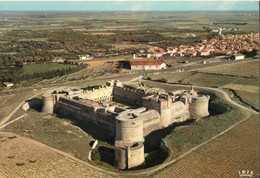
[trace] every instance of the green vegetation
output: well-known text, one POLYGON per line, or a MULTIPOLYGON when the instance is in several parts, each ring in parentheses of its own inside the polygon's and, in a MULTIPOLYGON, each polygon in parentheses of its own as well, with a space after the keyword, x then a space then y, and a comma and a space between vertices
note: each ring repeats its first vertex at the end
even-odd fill
POLYGON ((223 75, 214 74, 206 73, 202 73, 198 72, 196 74, 184 79, 182 82, 184 84, 191 84, 201 86, 209 86, 213 87, 217 86, 219 87, 227 85, 232 83, 234 84, 249 85, 258 86, 258 79, 254 78, 240 78, 235 76, 223 75))
POLYGON ((226 85, 234 84, 243 85, 258 86, 258 79, 255 77, 250 77, 244 76, 246 77, 241 77, 234 75, 227 74, 211 73, 207 73, 196 71, 191 71, 187 72, 180 72, 168 73, 152 74, 148 76, 153 80, 160 80, 162 76, 167 80, 168 80, 168 83, 172 83, 189 84, 201 86, 219 87, 223 87, 226 85))
POLYGON ((34 79, 48 79, 53 78, 58 76, 62 76, 67 74, 76 72, 88 67, 88 65, 87 64, 83 64, 78 66, 74 65, 59 64, 53 63, 49 63, 51 64, 38 64, 28 65, 24 68, 26 68, 24 74, 10 75, 3 74, 3 81, 10 81, 16 83, 23 81, 29 81, 26 83, 28 83, 32 82, 27 80, 34 79))
POLYGON ((9 115, 19 104, 32 96, 38 92, 36 91, 28 91, 24 92, 19 92, 14 95, 4 95, 7 96, 3 98, 4 97, 0 96, 0 100, 2 104, 1 103, 0 108, 0 121, 9 115), (2 103, 2 98, 5 101, 2 103))
POLYGON ((239 91, 238 89, 237 94, 242 98, 243 98, 244 101, 249 104, 253 106, 254 106, 254 107, 259 109, 259 93, 255 93, 244 91, 239 91))
POLYGON ((258 111, 259 111, 259 92, 256 93, 247 91, 239 90, 232 90, 232 91, 235 96, 233 97, 233 101, 234 100, 239 103, 245 106, 250 107, 255 110, 258 111))
POLYGON ((88 160, 88 155, 90 148, 90 142, 93 139, 84 132, 78 128, 70 124, 72 122, 69 120, 57 118, 53 115, 46 115, 42 113, 37 112, 32 109, 27 113, 27 115, 18 121, 11 124, 6 127, 7 130, 11 131, 20 135, 28 137, 41 142, 47 145, 71 154, 76 157, 86 161, 88 160))
POLYGON ((77 66, 75 65, 65 64, 51 63, 47 63, 45 64, 36 64, 28 65, 24 65, 24 73, 22 74, 29 75, 33 75, 33 74, 38 72, 39 73, 43 73, 52 71, 60 69, 60 70, 65 69, 73 68, 77 66))
POLYGON ((259 60, 253 62, 249 62, 251 61, 244 63, 235 63, 230 65, 220 66, 216 66, 213 68, 208 68, 200 69, 197 71, 203 72, 219 74, 232 75, 242 76, 253 77, 258 77, 259 75, 259 60))
POLYGON ((101 158, 99 151, 97 149, 93 149, 95 150, 92 150, 91 158, 93 161, 100 160, 100 156, 101 158))
MULTIPOLYGON (((245 16, 245 12, 152 12, 121 12, 119 13, 111 12, 14 12, 5 12, 4 20, 0 19, 1 31, 0 33, 1 37, 0 42, 1 46, 0 55, 0 81, 8 81, 17 82, 24 79, 19 77, 23 74, 27 74, 34 75, 35 71, 31 69, 23 69, 22 64, 30 64, 47 63, 57 59, 74 60, 78 60, 78 55, 90 54, 93 58, 106 58, 122 56, 127 56, 141 50, 145 53, 150 46, 157 46, 164 47, 183 45, 191 45, 199 42, 204 39, 208 39, 215 35, 205 31, 205 26, 215 28, 220 26, 227 29, 235 26, 240 29, 238 33, 258 32, 258 12, 250 12, 251 16, 245 16), (195 34, 196 37, 185 36, 187 33, 191 34, 195 34)), ((31 77, 25 77, 24 80, 39 77, 42 73, 31 77)), ((53 76, 63 75, 57 70, 53 76)))
POLYGON ((175 129, 167 136, 166 136, 165 140, 170 151, 171 158, 174 158, 185 152, 189 150, 195 146, 203 142, 216 135, 222 131, 226 129, 240 120, 245 116, 242 111, 235 107, 231 106, 222 99, 218 97, 211 104, 211 106, 214 102, 214 109, 216 104, 221 105, 226 107, 217 107, 221 108, 221 112, 225 111, 227 107, 227 112, 220 114, 208 117, 201 119, 194 123, 190 124, 186 127, 180 127, 175 129))
POLYGON ((176 162, 157 172, 152 177, 226 177, 228 174, 228 177, 238 177, 237 168, 242 166, 246 164, 249 167, 251 167, 254 173, 254 176, 259 177, 258 155, 259 153, 259 115, 252 115, 251 117, 226 133, 194 151, 176 162), (224 167, 223 169, 220 167, 224 167))
POLYGON ((170 83, 180 83, 185 79, 186 79, 195 74, 197 73, 194 71, 190 71, 192 72, 178 72, 170 73, 164 72, 166 73, 161 73, 149 74, 149 77, 153 80, 157 80, 163 78, 168 79, 166 80, 170 83))
POLYGON ((190 84, 200 86, 219 87, 231 89, 235 95, 237 95, 233 99, 248 107, 258 110, 259 106, 259 86, 258 88, 259 83, 258 79, 259 71, 259 60, 252 60, 254 61, 249 61, 242 63, 235 63, 223 66, 219 66, 201 69, 195 71, 181 72, 167 73, 149 74, 146 78, 150 77, 152 81, 153 80, 159 81, 162 77, 168 80, 168 84, 169 83, 190 84))

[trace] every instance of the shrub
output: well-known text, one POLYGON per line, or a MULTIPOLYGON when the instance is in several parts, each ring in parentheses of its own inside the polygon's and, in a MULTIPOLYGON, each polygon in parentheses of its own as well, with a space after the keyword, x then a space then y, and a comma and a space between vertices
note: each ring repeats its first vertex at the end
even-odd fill
POLYGON ((98 150, 94 149, 93 151, 92 149, 91 159, 94 160, 100 160, 101 158, 100 154, 98 150))
POLYGON ((21 166, 25 165, 25 163, 16 163, 17 166, 21 166))
POLYGON ((164 78, 161 78, 159 79, 156 80, 160 82, 167 83, 168 81, 168 80, 164 78))
POLYGON ((147 80, 151 80, 151 77, 147 76, 149 77, 144 76, 142 79, 147 80))

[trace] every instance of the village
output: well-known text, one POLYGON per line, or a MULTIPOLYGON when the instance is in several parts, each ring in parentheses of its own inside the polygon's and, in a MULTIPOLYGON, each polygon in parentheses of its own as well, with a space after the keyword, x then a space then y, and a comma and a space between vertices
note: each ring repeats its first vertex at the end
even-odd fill
MULTIPOLYGON (((169 55, 175 57, 208 57, 213 55, 216 56, 223 56, 230 60, 240 60, 246 57, 242 52, 251 52, 254 50, 259 50, 259 33, 255 33, 239 35, 222 35, 220 30, 219 35, 209 40, 203 40, 198 44, 189 46, 181 45, 177 47, 168 47, 165 49, 158 47, 150 47, 146 54, 142 51, 139 51, 142 53, 134 54, 132 58, 133 59, 129 59, 129 66, 131 70, 157 70, 166 69, 167 65, 161 58, 164 56, 169 55)), ((82 56, 80 59, 82 60, 82 56)), ((206 61, 203 62, 206 63, 206 61)))
POLYGON ((259 48, 259 33, 250 33, 252 34, 234 35, 222 35, 216 36, 213 38, 207 41, 208 40, 202 40, 202 42, 192 46, 188 46, 182 45, 174 47, 167 47, 167 49, 165 49, 157 47, 152 47, 149 49, 149 53, 147 54, 147 58, 153 57, 154 58, 159 58, 163 56, 168 54, 171 56, 187 56, 191 57, 202 56, 209 56, 213 53, 217 55, 234 55, 236 60, 237 59, 243 59, 244 55, 240 53, 244 50, 245 51, 251 51, 254 49, 258 50, 259 48))
MULTIPOLYGON (((137 53, 132 55, 130 59, 127 60, 129 63, 131 70, 141 69, 148 70, 156 70, 165 69, 167 66, 163 59, 164 56, 171 56, 174 61, 174 57, 210 57, 223 56, 227 59, 232 60, 239 60, 243 59, 247 57, 244 53, 252 53, 253 50, 258 51, 259 49, 259 33, 254 33, 239 35, 223 35, 220 30, 218 35, 209 40, 201 40, 201 42, 194 45, 186 46, 188 45, 179 45, 181 46, 163 48, 156 46, 149 46, 149 49, 147 51, 141 50, 137 53)), ((88 54, 86 55, 78 55, 80 61, 85 61, 87 62, 93 60, 99 60, 95 59, 88 54)))

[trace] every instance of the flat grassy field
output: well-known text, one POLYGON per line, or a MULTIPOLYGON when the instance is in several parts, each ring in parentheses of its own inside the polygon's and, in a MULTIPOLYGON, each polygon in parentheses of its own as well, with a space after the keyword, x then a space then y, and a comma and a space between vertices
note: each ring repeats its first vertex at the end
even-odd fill
POLYGON ((162 78, 168 79, 166 80, 170 83, 181 83, 184 79, 188 78, 196 73, 193 72, 191 71, 188 72, 173 72, 169 73, 171 72, 157 73, 150 74, 148 75, 152 80, 156 80, 162 78))
POLYGON ((222 87, 226 85, 232 84, 247 85, 254 86, 258 86, 259 84, 259 83, 258 79, 252 78, 242 78, 234 76, 218 75, 213 74, 201 73, 199 72, 185 79, 181 82, 187 84, 191 84, 201 86, 215 86, 222 87))
POLYGON ((88 159, 88 153, 90 149, 90 142, 93 139, 84 132, 71 124, 70 120, 62 119, 58 118, 53 115, 48 115, 32 110, 26 113, 28 114, 23 118, 9 125, 4 129, 7 131, 12 132, 20 135, 25 136, 43 143, 54 148, 61 150, 70 154, 85 161, 89 160, 88 159))
POLYGON ((254 108, 259 108, 259 92, 255 93, 250 92, 241 90, 236 90, 236 92, 238 95, 239 96, 243 99, 244 102, 249 104, 250 105, 256 107, 254 108))
POLYGON ((251 77, 258 77, 259 75, 259 60, 254 60, 253 62, 249 61, 246 61, 242 63, 234 63, 229 65, 223 66, 218 66, 210 68, 200 69, 197 71, 212 73, 223 74, 230 75, 234 75, 251 77))
POLYGON ((27 75, 25 74, 31 75, 35 73, 35 72, 39 72, 39 73, 43 72, 47 72, 59 69, 65 69, 69 68, 76 67, 76 65, 63 64, 53 63, 48 63, 44 64, 38 64, 24 65, 24 74, 27 75))
POLYGON ((9 100, 15 96, 16 95, 11 95, 13 94, 9 95, 6 95, 0 96, 0 106, 4 105, 5 103, 9 101, 9 100))
MULTIPOLYGON (((118 63, 102 63, 104 64, 99 64, 95 66, 84 69, 75 73, 72 73, 68 75, 56 77, 52 79, 48 80, 44 80, 38 83, 39 84, 50 84, 61 83, 66 82, 66 86, 69 82, 86 80, 90 79, 94 86, 95 85, 96 77, 100 77, 105 76, 103 77, 111 76, 119 74, 123 74, 122 70, 118 69, 118 63), (93 80, 94 78, 95 80, 95 81, 93 80)), ((104 83, 108 80, 104 80, 102 84, 106 84, 104 83)))
POLYGON ((147 75, 153 80, 156 80, 161 78, 165 78, 170 83, 191 84, 201 86, 214 86, 223 87, 227 85, 233 84, 244 85, 254 86, 258 86, 259 83, 258 79, 254 78, 244 78, 233 76, 226 75, 222 75, 211 73, 204 73, 193 71, 189 71, 187 72, 181 72, 167 73, 151 74, 147 75))
POLYGON ((2 98, 2 95, 0 98, 1 101, 3 98, 3 102, 1 106, 0 104, 0 121, 9 115, 15 108, 19 106, 20 103, 28 99, 32 96, 38 92, 36 91, 30 91, 26 92, 18 93, 14 95, 2 98), (7 100, 5 99, 8 98, 7 100))
MULTIPOLYGON (((259 136, 258 132, 259 128, 259 123, 258 116, 256 115, 249 119, 217 139, 202 147, 177 162, 162 170, 156 173, 153 177, 196 177, 239 177, 238 171, 246 170, 253 171, 253 177, 259 177, 259 166, 258 162, 259 148, 259 136)), ((178 144, 177 139, 176 142, 178 144)))

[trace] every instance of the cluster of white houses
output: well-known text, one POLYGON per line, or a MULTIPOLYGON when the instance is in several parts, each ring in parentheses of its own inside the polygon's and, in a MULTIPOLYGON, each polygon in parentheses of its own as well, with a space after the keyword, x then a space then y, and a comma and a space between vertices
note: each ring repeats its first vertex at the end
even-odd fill
POLYGON ((159 58, 167 54, 171 56, 187 56, 191 57, 200 56, 208 56, 212 53, 223 55, 234 55, 239 54, 239 56, 241 56, 240 52, 244 50, 248 51, 252 51, 254 49, 259 49, 259 33, 253 34, 255 33, 250 33, 252 34, 234 35, 223 35, 217 36, 209 40, 203 40, 202 42, 195 45, 188 46, 184 45, 182 45, 175 47, 169 47, 165 49, 157 47, 154 47, 150 48, 147 57, 150 58, 150 57, 159 58))

